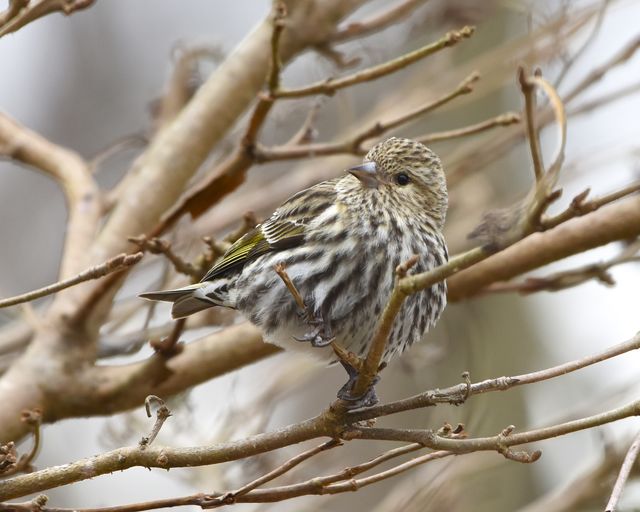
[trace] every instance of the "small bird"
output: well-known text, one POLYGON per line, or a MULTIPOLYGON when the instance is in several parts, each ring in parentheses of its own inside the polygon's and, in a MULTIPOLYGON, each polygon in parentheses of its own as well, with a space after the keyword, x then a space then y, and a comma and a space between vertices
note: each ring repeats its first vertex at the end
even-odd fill
MULTIPOLYGON (((439 157, 424 145, 412 140, 394 137, 377 144, 367 154, 362 165, 348 169, 343 176, 317 184, 296 194, 281 205, 269 218, 235 242, 199 283, 178 289, 140 294, 147 299, 172 302, 172 317, 181 318, 213 306, 237 309, 262 330, 265 340, 283 347, 299 349, 311 344, 314 353, 329 362, 335 361, 331 341, 361 357, 366 355, 378 321, 394 286, 396 266, 417 255, 414 272, 424 272, 445 263, 449 257, 442 233, 448 202, 445 174, 439 157), (305 303, 306 314, 302 314, 292 294, 274 269, 281 264, 305 303)), ((383 358, 384 363, 416 342, 436 323, 446 305, 446 283, 440 283, 407 297, 393 325, 383 358)), ((365 396, 350 396, 351 386, 358 374, 341 360, 351 378, 337 395, 358 407, 372 405, 378 401, 372 388, 365 396)))

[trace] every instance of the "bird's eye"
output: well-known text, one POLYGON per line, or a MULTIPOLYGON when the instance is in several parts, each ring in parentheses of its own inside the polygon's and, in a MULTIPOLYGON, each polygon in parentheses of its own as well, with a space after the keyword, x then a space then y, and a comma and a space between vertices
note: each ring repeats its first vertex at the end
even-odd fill
POLYGON ((395 180, 397 184, 402 186, 407 185, 410 181, 410 180, 409 176, 405 173, 400 173, 395 176, 395 180))

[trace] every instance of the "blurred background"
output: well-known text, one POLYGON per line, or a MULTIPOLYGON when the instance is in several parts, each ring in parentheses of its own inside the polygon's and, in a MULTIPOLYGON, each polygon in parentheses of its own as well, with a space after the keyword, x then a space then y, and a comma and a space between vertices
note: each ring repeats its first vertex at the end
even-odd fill
MULTIPOLYGON (((106 188, 116 185, 154 130, 154 103, 163 94, 180 53, 193 46, 207 46, 208 54, 192 71, 195 88, 255 25, 267 16, 272 6, 266 0, 241 2, 123 0, 102 2, 71 16, 51 15, 0 39, 0 108, 29 128, 95 162, 96 179, 106 188)), ((473 39, 391 76, 321 99, 316 127, 318 140, 332 140, 449 91, 475 68, 483 76, 475 90, 392 135, 414 136, 469 125, 508 111, 521 111, 522 100, 515 78, 517 64, 538 65, 563 95, 639 35, 640 1, 605 2, 432 0, 419 2, 409 17, 385 30, 340 46, 344 56, 367 66, 398 56, 467 23, 478 27, 473 39)), ((437 329, 385 371, 378 393, 384 401, 460 382, 462 372, 469 371, 473 380, 528 372, 591 354, 631 337, 639 328, 640 265, 632 263, 610 269, 616 285, 610 288, 596 281, 555 293, 493 294, 449 306, 437 329)), ((618 465, 593 481, 592 494, 572 508, 551 494, 595 468, 601 468, 626 449, 640 422, 630 420, 541 443, 543 458, 533 465, 516 464, 490 452, 439 461, 353 494, 305 498, 269 506, 235 505, 239 510, 491 510, 602 510, 618 465)), ((332 400, 343 377, 341 368, 323 368, 288 354, 281 354, 198 387, 169 401, 174 414, 164 427, 157 442, 179 446, 222 441, 281 426, 315 414, 332 400)), ((522 430, 599 412, 637 396, 638 354, 632 353, 562 378, 501 393, 477 396, 461 407, 440 407, 391 418, 389 425, 426 428, 462 422, 474 436, 493 435, 512 423, 522 430)), ((64 196, 49 176, 0 160, 0 296, 9 296, 56 281, 66 216, 64 196)), ((532 178, 527 144, 506 136, 523 128, 496 128, 481 135, 432 144, 455 179, 446 234, 452 254, 471 246, 466 237, 487 208, 509 205, 526 194, 532 178)), ((628 93, 569 119, 566 162, 560 179, 564 192, 554 211, 559 211, 588 186, 595 195, 609 193, 640 177, 640 95, 628 93)), ((80 507, 101 506, 237 487, 285 459, 284 449, 244 463, 166 472, 137 469, 48 492, 52 505, 80 507)), ((358 158, 340 156, 296 162, 278 162, 253 168, 245 185, 195 222, 183 218, 174 235, 175 248, 187 257, 202 252, 198 237, 229 232, 249 209, 262 218, 294 191, 339 173, 358 158)), ((56 465, 137 441, 151 426, 142 409, 112 417, 62 421, 45 427, 37 468, 56 465)), ((570 113, 588 102, 639 84, 640 56, 636 56, 606 74, 567 106, 570 113)), ((315 99, 278 103, 260 137, 265 144, 284 143, 300 127, 315 99)), ((286 69, 282 81, 289 86, 305 84, 344 72, 328 58, 307 52, 286 69)), ((353 442, 342 452, 329 452, 316 458, 308 476, 338 469, 381 452, 388 445, 353 442)), ((568 259, 536 272, 541 275, 617 256, 622 248, 615 244, 568 259)), ((153 282, 161 270, 160 260, 146 266, 120 295, 126 301, 153 282)), ((125 344, 127 333, 141 329, 141 314, 104 336, 107 344, 125 344)), ((242 124, 210 156, 214 164, 233 147, 242 124)), ((640 491, 631 484, 624 494, 625 511, 640 506, 640 491)), ((359 20, 387 5, 386 1, 368 2, 350 18, 359 20)), ((544 154, 549 161, 555 144, 552 126, 542 132, 544 154)), ((144 346, 137 352, 104 361, 106 365, 146 357, 152 352, 144 346)), ((168 308, 158 307, 151 325, 166 325, 168 308)), ((1 323, 10 323, 19 310, 0 313, 1 323)), ((210 329, 190 329, 184 339, 194 339, 210 329)))

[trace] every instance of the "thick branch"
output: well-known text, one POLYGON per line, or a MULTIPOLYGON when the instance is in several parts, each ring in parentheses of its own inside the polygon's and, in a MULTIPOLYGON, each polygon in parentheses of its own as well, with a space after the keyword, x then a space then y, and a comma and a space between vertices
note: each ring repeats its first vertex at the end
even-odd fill
MULTIPOLYGON (((334 437, 344 432, 346 427, 360 421, 413 408, 423 407, 444 402, 451 403, 461 391, 455 387, 448 390, 430 391, 422 394, 432 396, 432 401, 416 401, 417 397, 340 416, 332 408, 313 418, 271 433, 261 434, 239 441, 203 447, 184 448, 150 447, 141 450, 137 447, 119 449, 88 459, 39 471, 0 482, 0 500, 10 499, 104 474, 137 466, 166 468, 214 464, 247 457, 317 437, 334 437), (410 399, 415 402, 407 404, 410 399)), ((635 403, 597 415, 534 431, 469 440, 444 438, 431 431, 423 430, 416 431, 385 429, 352 429, 347 436, 376 439, 403 440, 438 449, 459 453, 483 450, 501 450, 517 444, 522 444, 557 436, 614 421, 640 413, 640 403, 635 403)), ((624 343, 613 347, 599 354, 552 368, 515 377, 493 379, 474 384, 463 384, 463 397, 473 394, 504 389, 517 385, 550 379, 638 348, 640 335, 624 343)), ((184 356, 184 352, 170 360, 169 364, 184 356)), ((134 382, 130 389, 137 389, 134 382)), ((242 352, 246 352, 246 347, 241 347, 242 352)))
MULTIPOLYGON (((120 202, 116 206, 98 241, 98 249, 93 256, 101 260, 118 251, 125 250, 127 237, 150 232, 164 211, 175 203, 187 182, 207 157, 215 146, 254 99, 262 87, 270 65, 272 22, 270 16, 256 28, 213 73, 188 104, 165 129, 160 132, 130 173, 131 177, 120 202)), ((308 0, 290 4, 288 21, 298 29, 285 32, 279 45, 281 61, 287 62, 296 54, 314 44, 318 38, 331 34, 339 20, 360 4, 361 0, 315 2, 308 0), (306 16, 312 10, 314 17, 306 16)))
POLYGON ((476 295, 482 289, 492 283, 507 280, 550 263, 615 241, 635 238, 640 235, 640 197, 631 197, 602 208, 582 217, 570 220, 544 233, 535 233, 466 270, 461 271, 448 280, 448 299, 453 302, 476 295))
POLYGON ((202 339, 185 344, 181 352, 168 359, 160 355, 155 355, 143 361, 121 366, 100 366, 89 369, 83 374, 79 374, 75 396, 67 404, 62 396, 59 405, 49 410, 50 417, 45 417, 48 421, 59 418, 99 414, 128 410, 142 403, 148 395, 167 397, 206 381, 252 363, 280 351, 278 347, 264 343, 257 328, 247 323, 243 323, 209 335, 202 339), (96 391, 95 382, 102 383, 96 391))
MULTIPOLYGON (((79 155, 67 149, 54 144, 5 115, 0 113, 0 154, 33 167, 49 174, 61 184, 67 199, 69 214, 63 257, 59 275, 61 279, 67 279, 90 265, 87 254, 96 232, 100 218, 99 191, 93 179, 88 165, 79 155)), ((109 259, 105 257, 95 263, 109 259)))
MULTIPOLYGON (((91 224, 91 247, 71 240, 79 230, 70 229, 67 244, 82 258, 82 264, 73 271, 63 272, 65 278, 90 265, 102 262, 119 253, 131 250, 127 237, 149 232, 161 216, 183 192, 185 185, 208 156, 215 145, 226 134, 256 96, 268 72, 272 26, 269 17, 249 34, 199 89, 192 99, 169 124, 160 131, 124 179, 123 191, 96 240, 95 233, 99 211, 96 204, 94 217, 93 210, 95 195, 92 190, 78 197, 82 209, 77 212, 78 226, 91 224)), ((92 364, 96 354, 99 328, 109 311, 111 300, 122 279, 109 277, 99 282, 85 283, 59 295, 46 319, 52 328, 39 331, 28 349, 0 379, 0 439, 16 440, 27 432, 18 419, 21 409, 41 407, 46 418, 48 413, 53 416, 65 409, 58 402, 59 395, 47 395, 42 391, 54 380, 68 380, 64 368, 80 369, 92 364), (69 329, 66 323, 80 308, 82 329, 69 329), (77 300, 60 301, 69 296, 77 300), (89 305, 81 309, 78 304, 89 305)), ((340 20, 361 4, 363 0, 301 0, 290 3, 288 19, 297 30, 284 32, 280 46, 280 56, 283 62, 332 34, 340 20)), ((66 173, 78 168, 80 163, 67 158, 61 168, 66 173)), ((78 179, 68 180, 69 185, 78 187, 88 179, 78 172, 78 179)), ((5 128, 14 125, 3 118, 0 122, 0 142, 5 128)), ((52 148, 40 143, 50 161, 52 148)), ((74 385, 70 383, 69 387, 63 394, 73 394, 74 385)), ((74 226, 76 212, 72 210, 70 228, 74 226)), ((65 256, 65 262, 74 259, 65 256)))

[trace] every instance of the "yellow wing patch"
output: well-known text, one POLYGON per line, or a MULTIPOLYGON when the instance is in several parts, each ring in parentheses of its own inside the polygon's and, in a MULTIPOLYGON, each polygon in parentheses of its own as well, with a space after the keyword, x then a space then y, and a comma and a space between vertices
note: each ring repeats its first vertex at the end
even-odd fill
POLYGON ((220 261, 213 266, 201 281, 209 281, 232 270, 242 268, 244 264, 268 252, 282 250, 300 244, 304 239, 305 226, 300 223, 276 219, 269 220, 258 226, 235 242, 222 257, 220 261))

